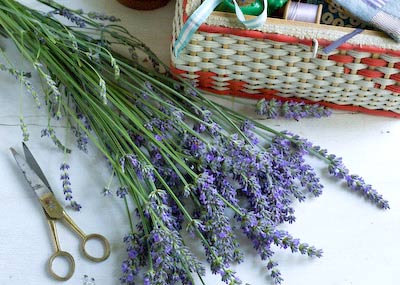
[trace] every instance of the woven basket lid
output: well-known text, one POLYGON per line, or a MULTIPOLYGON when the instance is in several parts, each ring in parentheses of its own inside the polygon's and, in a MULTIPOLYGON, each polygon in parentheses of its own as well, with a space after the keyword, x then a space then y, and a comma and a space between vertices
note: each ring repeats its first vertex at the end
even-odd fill
POLYGON ((169 1, 170 0, 119 0, 117 1, 124 5, 131 8, 141 10, 150 10, 159 8, 166 5, 169 1))

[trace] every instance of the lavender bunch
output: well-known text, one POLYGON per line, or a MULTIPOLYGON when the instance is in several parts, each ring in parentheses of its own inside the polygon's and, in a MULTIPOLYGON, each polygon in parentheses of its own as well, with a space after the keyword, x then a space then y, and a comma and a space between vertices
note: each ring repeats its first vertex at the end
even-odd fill
POLYGON ((350 174, 341 160, 296 135, 277 131, 242 116, 209 100, 198 90, 186 81, 170 77, 168 70, 146 46, 120 26, 107 25, 80 11, 74 11, 49 0, 40 1, 55 10, 47 14, 33 10, 11 0, 0 0, 0 25, 43 80, 45 101, 48 106, 49 116, 66 117, 81 149, 85 151, 89 141, 103 153, 120 184, 117 195, 125 200, 130 221, 131 232, 123 239, 127 249, 127 258, 122 264, 121 284, 194 284, 193 275, 204 276, 204 265, 187 244, 196 238, 202 246, 212 272, 219 275, 226 284, 243 284, 231 265, 242 262, 244 258, 237 235, 246 235, 265 264, 272 284, 280 284, 283 280, 273 256, 276 247, 312 257, 321 257, 323 251, 279 229, 280 224, 295 222, 294 202, 318 196, 322 193, 322 185, 314 170, 306 161, 306 156, 314 155, 326 162, 328 171, 332 176, 346 181, 350 189, 358 192, 381 208, 389 208, 388 203, 359 176, 350 174), (154 65, 154 69, 144 66, 136 59, 139 52, 146 54, 154 65), (131 60, 112 49, 115 44, 126 47, 133 55, 131 60), (70 20, 70 27, 60 22, 60 15, 70 20), (128 201, 132 201, 136 208, 130 210, 128 201))

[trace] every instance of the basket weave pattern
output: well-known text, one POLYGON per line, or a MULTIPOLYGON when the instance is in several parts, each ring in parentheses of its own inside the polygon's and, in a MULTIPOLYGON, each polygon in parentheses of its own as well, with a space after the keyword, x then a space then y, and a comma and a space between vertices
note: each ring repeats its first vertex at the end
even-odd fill
MULTIPOLYGON (((256 98, 268 97, 295 98, 324 104, 335 107, 346 106, 350 110, 375 110, 386 111, 384 115, 391 115, 398 116, 400 112, 400 44, 398 49, 385 49, 380 47, 345 44, 339 49, 329 54, 324 54, 320 48, 315 58, 313 54, 312 39, 255 31, 247 31, 235 28, 206 25, 202 25, 185 49, 177 58, 172 57, 172 62, 175 72, 195 81, 199 87, 215 93, 256 98)), ((174 25, 174 39, 179 34, 180 28, 187 17, 185 7, 190 0, 178 0, 174 25)), ((320 46, 327 45, 329 41, 319 38, 320 46)))

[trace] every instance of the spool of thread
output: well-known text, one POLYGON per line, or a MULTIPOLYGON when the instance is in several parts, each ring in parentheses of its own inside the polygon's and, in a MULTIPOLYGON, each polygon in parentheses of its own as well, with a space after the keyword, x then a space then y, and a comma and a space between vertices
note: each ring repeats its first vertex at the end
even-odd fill
POLYGON ((289 0, 285 6, 284 15, 284 19, 289 20, 305 22, 311 23, 315 23, 319 24, 321 19, 323 5, 318 5, 303 3, 299 1, 295 2, 289 0))
MULTIPOLYGON (((238 0, 237 3, 243 13, 243 14, 256 16, 262 13, 262 12, 264 8, 263 1, 261 0, 238 0)), ((235 13, 235 6, 232 0, 224 0, 221 4, 217 6, 216 11, 235 13)))

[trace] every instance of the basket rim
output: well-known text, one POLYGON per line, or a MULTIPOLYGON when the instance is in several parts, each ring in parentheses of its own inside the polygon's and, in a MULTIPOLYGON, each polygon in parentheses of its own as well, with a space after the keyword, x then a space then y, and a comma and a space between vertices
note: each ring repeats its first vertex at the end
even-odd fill
MULTIPOLYGON (((342 36, 347 34, 354 30, 354 28, 333 26, 324 24, 309 23, 273 18, 269 17, 265 25, 260 29, 247 30, 241 27, 234 14, 224 12, 214 11, 208 18, 205 23, 201 24, 197 31, 201 32, 227 34, 262 39, 269 39, 281 42, 286 42, 301 43, 311 45, 313 39, 318 39, 320 46, 326 46, 342 36), (329 27, 329 33, 326 32, 329 27)), ((400 44, 393 40, 382 31, 365 30, 337 49, 355 49, 362 51, 376 53, 388 53, 395 56, 400 56, 400 44)), ((182 20, 184 24, 189 17, 187 10, 188 4, 190 0, 182 0, 183 7, 182 20)), ((246 15, 246 18, 250 19, 255 17, 246 15)))

